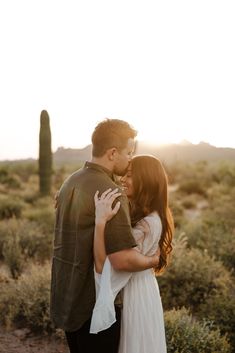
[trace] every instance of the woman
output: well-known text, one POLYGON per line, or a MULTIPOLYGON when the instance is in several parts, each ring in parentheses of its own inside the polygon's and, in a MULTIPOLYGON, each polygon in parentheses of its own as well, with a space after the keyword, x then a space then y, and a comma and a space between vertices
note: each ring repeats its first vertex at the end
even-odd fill
MULTIPOLYGON (((95 195, 96 215, 96 223, 94 241, 95 274, 97 286, 97 299, 93 314, 90 332, 95 333, 107 328, 115 321, 113 302, 118 292, 123 288, 123 305, 121 335, 119 353, 166 353, 166 348, 163 314, 160 294, 154 271, 150 269, 141 272, 129 273, 119 272, 114 270, 105 254, 104 237, 104 224, 115 215, 119 208, 121 202, 117 202, 112 210, 113 201, 121 194, 116 190, 108 190, 98 198, 98 194, 95 195)), ((136 250, 146 255, 153 255, 159 248, 160 252, 159 266, 155 269, 156 274, 162 272, 168 264, 169 255, 172 250, 173 220, 168 204, 168 186, 166 173, 160 161, 152 156, 137 156, 132 159, 126 175, 121 180, 125 192, 130 202, 130 211, 134 235, 137 245, 136 250)))

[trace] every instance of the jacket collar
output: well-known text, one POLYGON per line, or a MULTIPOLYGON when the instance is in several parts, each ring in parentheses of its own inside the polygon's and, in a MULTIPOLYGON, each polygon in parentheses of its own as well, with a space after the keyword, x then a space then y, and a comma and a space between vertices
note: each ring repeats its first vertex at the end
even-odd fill
POLYGON ((112 172, 108 169, 98 164, 91 162, 86 161, 84 167, 85 168, 90 168, 104 172, 109 175, 109 176, 112 180, 116 180, 115 179, 113 172, 112 172))

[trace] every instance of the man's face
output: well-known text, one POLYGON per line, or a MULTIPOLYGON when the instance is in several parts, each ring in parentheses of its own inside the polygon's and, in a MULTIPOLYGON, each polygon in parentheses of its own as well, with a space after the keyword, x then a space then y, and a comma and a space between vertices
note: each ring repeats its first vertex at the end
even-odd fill
POLYGON ((114 170, 113 171, 115 175, 121 176, 125 175, 126 171, 133 154, 135 145, 134 139, 129 138, 128 141, 127 146, 122 150, 119 152, 118 150, 117 152, 115 160, 114 170))

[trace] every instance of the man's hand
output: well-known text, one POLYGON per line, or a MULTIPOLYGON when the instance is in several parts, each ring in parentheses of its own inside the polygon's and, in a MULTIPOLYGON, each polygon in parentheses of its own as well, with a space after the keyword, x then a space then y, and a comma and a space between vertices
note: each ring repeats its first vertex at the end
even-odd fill
POLYGON ((158 247, 156 254, 155 253, 152 257, 153 261, 153 264, 154 262, 153 267, 157 267, 159 263, 160 255, 160 248, 158 247))

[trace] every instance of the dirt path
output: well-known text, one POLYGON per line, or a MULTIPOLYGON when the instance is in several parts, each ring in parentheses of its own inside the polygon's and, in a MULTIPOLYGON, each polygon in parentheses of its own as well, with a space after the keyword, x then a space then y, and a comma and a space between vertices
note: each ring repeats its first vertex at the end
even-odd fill
POLYGON ((0 327, 0 353, 70 353, 64 340, 60 338, 44 336, 37 336, 30 333, 27 329, 23 330, 17 330, 7 331, 0 327))

